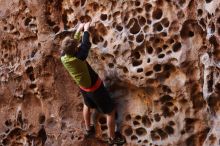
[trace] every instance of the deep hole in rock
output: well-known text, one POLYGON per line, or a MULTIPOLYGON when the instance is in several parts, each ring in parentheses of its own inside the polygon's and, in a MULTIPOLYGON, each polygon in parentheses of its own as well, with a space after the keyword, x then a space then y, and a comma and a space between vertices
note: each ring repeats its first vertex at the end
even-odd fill
POLYGON ((120 11, 115 12, 113 14, 113 18, 115 18, 120 15, 120 11))
POLYGON ((30 84, 29 88, 32 89, 36 88, 37 87, 36 84, 30 84))
POLYGON ((136 8, 135 11, 139 13, 142 13, 143 9, 141 8, 136 8))
POLYGON ((160 19, 162 17, 163 13, 161 9, 159 8, 157 8, 153 11, 152 16, 154 19, 160 19))
POLYGON ((165 130, 167 134, 171 135, 174 134, 174 129, 170 126, 166 126, 164 130, 165 130))
POLYGON ((153 49, 150 45, 148 48, 147 46, 147 50, 148 54, 152 54, 153 53, 153 49))
POLYGON ((165 139, 168 138, 168 134, 161 129, 158 129, 156 130, 157 132, 160 136, 163 141, 165 139))
POLYGON ((172 47, 173 51, 176 52, 177 52, 181 49, 182 45, 180 42, 176 42, 172 47))
POLYGON ((170 71, 175 69, 175 66, 171 64, 165 64, 164 67, 165 72, 166 71, 170 71))
POLYGON ((156 31, 161 32, 163 29, 163 25, 162 27, 161 23, 156 23, 152 26, 154 27, 154 31, 156 31))
POLYGON ((53 29, 54 34, 55 33, 59 32, 60 28, 59 26, 55 26, 53 29))
POLYGON ((205 3, 209 3, 213 1, 211 0, 205 0, 207 2, 205 3))
POLYGON ((103 47, 107 47, 108 43, 106 40, 103 45, 103 47))
MULTIPOLYGON (((91 21, 92 18, 88 15, 83 15, 85 16, 82 16, 79 18, 80 22, 85 23, 91 21)), ((98 25, 100 24, 102 23, 98 23, 98 25)), ((76 22, 76 24, 77 24, 77 23, 76 22)))
POLYGON ((169 50, 165 53, 168 55, 172 53, 172 52, 173 51, 169 50))
POLYGON ((161 71, 161 65, 160 64, 156 64, 157 65, 154 65, 153 69, 155 69, 153 70, 157 72, 161 71))
POLYGON ((149 26, 152 22, 150 19, 147 19, 147 23, 149 26))
POLYGON ((217 48, 219 45, 217 40, 219 39, 215 38, 217 37, 213 35, 213 37, 212 35, 209 39, 210 44, 211 44, 215 47, 213 48, 217 48))
POLYGON ((8 127, 12 126, 12 121, 10 120, 6 120, 5 123, 6 126, 8 127))
POLYGON ((135 126, 140 125, 140 122, 139 122, 135 120, 133 122, 134 127, 135 126))
POLYGON ((30 18, 26 18, 24 23, 26 27, 27 26, 28 26, 31 21, 31 19, 30 18))
POLYGON ((95 44, 99 44, 97 43, 101 42, 100 36, 96 35, 94 35, 92 39, 92 42, 95 44))
POLYGON ((172 101, 174 99, 169 95, 165 95, 161 97, 160 98, 160 102, 163 104, 167 102, 172 101))
POLYGON ((149 57, 147 60, 147 63, 150 63, 151 61, 149 57))
POLYGON ((169 22, 168 18, 163 18, 161 22, 164 27, 168 27, 170 23, 169 22))
POLYGON ((17 128, 12 129, 8 135, 8 136, 12 137, 13 136, 21 135, 23 130, 21 128, 15 127, 17 128))
POLYGON ((84 5, 86 1, 87 0, 81 0, 81 7, 84 6, 84 5))
POLYGON ((136 42, 140 43, 141 42, 144 40, 144 35, 143 34, 139 34, 136 38, 136 42))
POLYGON ((123 30, 123 27, 120 25, 116 25, 116 28, 119 32, 123 30))
POLYGON ((173 116, 172 115, 170 110, 167 106, 163 106, 161 107, 162 113, 162 115, 165 117, 163 118, 169 117, 173 116))
POLYGON ((150 135, 152 140, 155 141, 156 141, 160 139, 159 135, 157 135, 155 131, 151 131, 150 135))
POLYGON ((165 44, 163 46, 163 50, 166 50, 169 46, 165 44))
POLYGON ((148 140, 145 139, 143 142, 144 143, 148 143, 148 140))
POLYGON ((137 71, 137 73, 139 73, 143 72, 143 68, 138 68, 137 71))
POLYGON ((100 17, 101 20, 104 21, 107 19, 107 14, 101 14, 100 17))
POLYGON ((79 7, 80 3, 80 1, 75 1, 74 4, 75 7, 79 7))
POLYGON ((151 122, 148 116, 144 115, 143 117, 142 115, 142 122, 144 126, 149 127, 151 126, 151 122))
POLYGON ((174 39, 171 38, 168 40, 169 44, 173 44, 175 42, 174 39))
POLYGON ((165 57, 165 54, 160 54, 159 53, 158 58, 160 58, 160 59, 165 57))
POLYGON ((139 115, 138 115, 136 116, 135 117, 136 120, 141 120, 143 118, 139 115))
POLYGON ((204 29, 206 26, 206 24, 204 18, 202 18, 199 20, 199 24, 203 26, 204 29))
POLYGON ((34 74, 30 74, 29 77, 31 81, 34 81, 35 79, 34 74))
POLYGON ((154 114, 154 118, 156 122, 159 122, 161 118, 159 114, 157 113, 158 114, 154 114))
POLYGON ((174 112, 178 113, 176 112, 178 112, 178 107, 174 106, 174 110, 173 108, 174 112))
POLYGON ((198 9, 197 11, 197 15, 200 16, 203 14, 203 10, 202 9, 198 9))
POLYGON ((173 121, 169 121, 169 123, 167 123, 171 126, 174 126, 175 124, 175 122, 173 121))
POLYGON ((95 2, 92 3, 93 9, 95 11, 97 11, 99 8, 99 4, 95 2))
POLYGON ((101 125, 101 130, 104 131, 108 129, 107 125, 101 125))
POLYGON ((140 1, 135 1, 135 6, 140 6, 141 2, 140 4, 140 1))
POLYGON ((152 9, 152 5, 150 3, 146 3, 144 7, 145 7, 145 11, 148 12, 152 9))
POLYGON ((131 119, 131 115, 129 114, 127 115, 126 115, 125 119, 126 121, 130 121, 131 119))
POLYGON ((135 34, 137 34, 140 30, 141 29, 139 25, 137 20, 135 19, 134 18, 134 23, 132 27, 131 29, 130 27, 130 33, 135 34))
POLYGON ((135 130, 137 135, 140 136, 145 136, 147 133, 146 129, 142 127, 141 127, 139 128, 138 128, 135 130))
POLYGON ((138 137, 136 135, 132 135, 131 138, 132 141, 138 140, 138 137))
POLYGON ((124 130, 125 135, 127 136, 131 136, 133 133, 132 127, 129 126, 129 127, 124 130))
POLYGON ((2 140, 2 144, 5 145, 5 146, 10 144, 10 140, 7 138, 6 138, 2 140))
POLYGON ((133 67, 138 66, 142 64, 142 60, 137 61, 139 60, 134 60, 132 63, 132 65, 135 66, 133 67))
POLYGON ((137 51, 136 51, 133 53, 132 54, 135 58, 136 59, 140 59, 140 53, 137 51))
POLYGON ((149 76, 153 74, 153 71, 149 71, 144 74, 147 76, 149 76))
POLYGON ((146 24, 146 19, 142 16, 138 16, 138 20, 140 25, 142 26, 146 24))
POLYGON ((31 66, 30 68, 29 66, 26 70, 26 72, 29 77, 31 81, 34 81, 35 79, 33 71, 33 67, 31 66))
POLYGON ((131 39, 131 41, 134 40, 134 36, 133 35, 129 35, 128 37, 130 41, 131 39))
POLYGON ((108 64, 109 68, 113 68, 114 66, 114 64, 112 63, 110 63, 108 64))
POLYGON ((44 123, 46 119, 45 115, 41 113, 39 116, 39 124, 43 124, 44 123))
POLYGON ((194 36, 194 32, 193 31, 189 31, 188 34, 189 37, 193 37, 194 36))
POLYGON ((128 71, 127 67, 123 67, 123 71, 124 73, 128 73, 128 71))
POLYGON ((186 0, 178 0, 180 6, 184 6, 182 5, 185 4, 186 0))
POLYGON ((106 124, 106 118, 104 117, 100 117, 99 122, 101 124, 106 124))

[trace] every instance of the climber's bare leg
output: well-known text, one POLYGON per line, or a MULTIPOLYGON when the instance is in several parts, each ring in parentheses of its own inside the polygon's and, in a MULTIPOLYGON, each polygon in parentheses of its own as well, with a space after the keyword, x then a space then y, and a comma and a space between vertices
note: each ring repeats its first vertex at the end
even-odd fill
POLYGON ((107 119, 108 133, 109 137, 112 139, 114 139, 115 135, 115 111, 114 109, 111 113, 107 114, 106 115, 107 119))
POLYGON ((90 112, 91 109, 87 106, 84 104, 83 109, 83 115, 85 123, 86 129, 87 130, 91 129, 90 128, 90 122, 91 110, 90 112))

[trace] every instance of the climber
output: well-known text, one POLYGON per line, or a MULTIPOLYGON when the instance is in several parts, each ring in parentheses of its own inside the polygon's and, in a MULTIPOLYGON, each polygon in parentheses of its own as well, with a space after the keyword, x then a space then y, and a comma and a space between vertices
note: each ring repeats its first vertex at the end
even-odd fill
POLYGON ((109 94, 98 75, 91 67, 86 60, 91 46, 89 39, 90 34, 89 34, 88 30, 90 26, 90 22, 85 23, 81 23, 76 31, 73 37, 66 37, 62 42, 61 47, 62 51, 61 60, 64 66, 70 74, 79 87, 84 99, 83 116, 85 123, 86 130, 85 134, 85 138, 94 137, 95 135, 95 126, 90 124, 91 109, 95 108, 97 110, 102 113, 106 115, 107 120, 108 132, 109 137, 108 142, 110 144, 121 144, 125 143, 124 137, 118 134, 115 133, 115 110, 113 101, 110 97, 109 94), (80 44, 80 32, 84 27, 84 31, 82 39, 80 44), (119 135, 120 136, 115 136, 115 135, 119 135))

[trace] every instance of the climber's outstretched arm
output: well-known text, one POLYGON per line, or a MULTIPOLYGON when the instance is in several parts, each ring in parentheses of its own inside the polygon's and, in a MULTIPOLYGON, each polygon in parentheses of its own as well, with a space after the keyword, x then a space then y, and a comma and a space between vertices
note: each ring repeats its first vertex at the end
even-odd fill
POLYGON ((77 40, 78 41, 80 41, 81 33, 82 28, 83 30, 84 24, 85 23, 81 23, 73 36, 73 38, 77 40))
POLYGON ((84 26, 84 32, 81 45, 80 44, 80 48, 76 56, 77 58, 81 60, 85 60, 87 58, 89 51, 91 47, 91 42, 90 44, 89 37, 90 35, 88 31, 90 24, 90 22, 87 22, 84 26))

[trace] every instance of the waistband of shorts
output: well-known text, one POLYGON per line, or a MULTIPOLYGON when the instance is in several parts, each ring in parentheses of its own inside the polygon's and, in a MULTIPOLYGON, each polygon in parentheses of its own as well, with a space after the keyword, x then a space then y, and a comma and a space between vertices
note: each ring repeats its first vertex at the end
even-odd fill
POLYGON ((89 88, 85 88, 81 86, 80 85, 80 89, 81 89, 87 92, 92 92, 98 89, 100 86, 102 82, 102 81, 99 77, 96 82, 93 86, 89 88))

